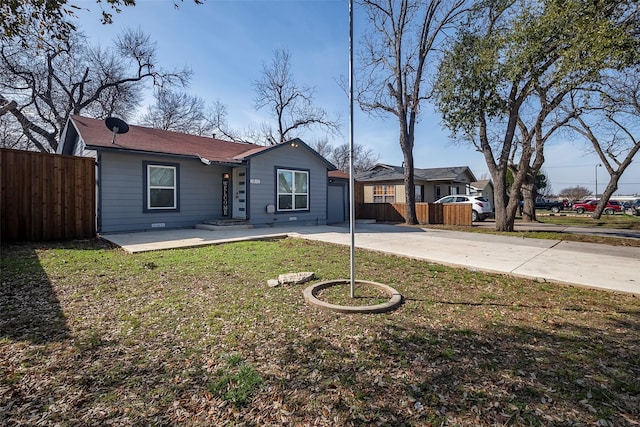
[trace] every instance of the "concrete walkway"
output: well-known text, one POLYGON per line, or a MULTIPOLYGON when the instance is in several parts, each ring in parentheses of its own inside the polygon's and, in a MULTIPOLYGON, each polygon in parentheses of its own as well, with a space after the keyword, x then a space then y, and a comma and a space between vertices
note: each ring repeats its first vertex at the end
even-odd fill
MULTIPOLYGON (((640 248, 515 237, 379 224, 356 224, 355 247, 450 265, 491 272, 495 272, 546 281, 557 282, 630 293, 640 294, 640 248)), ((350 234, 347 226, 314 226, 223 230, 212 231, 195 229, 169 230, 101 235, 106 239, 132 253, 155 250, 198 246, 250 240, 295 237, 344 245, 350 245, 350 234)))

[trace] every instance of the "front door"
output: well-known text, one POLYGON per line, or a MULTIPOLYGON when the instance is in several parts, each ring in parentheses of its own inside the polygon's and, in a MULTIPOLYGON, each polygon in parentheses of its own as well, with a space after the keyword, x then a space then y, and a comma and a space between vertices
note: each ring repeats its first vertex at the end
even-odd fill
POLYGON ((247 187, 246 178, 246 168, 242 167, 233 168, 232 177, 232 185, 234 197, 233 202, 233 218, 240 219, 246 219, 246 191, 247 187))

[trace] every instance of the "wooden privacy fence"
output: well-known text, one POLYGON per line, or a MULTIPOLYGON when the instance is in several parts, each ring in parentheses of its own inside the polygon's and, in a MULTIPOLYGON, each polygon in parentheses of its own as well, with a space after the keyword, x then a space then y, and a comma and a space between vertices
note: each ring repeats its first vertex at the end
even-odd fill
POLYGON ((61 240, 92 237, 96 235, 95 218, 96 211, 95 178, 95 159, 4 149, 0 149, 1 183, 0 205, 1 241, 28 241, 61 240))
MULTIPOLYGON (((472 226, 472 208, 471 204, 442 204, 416 203, 416 216, 420 224, 434 224, 457 225, 472 226)), ((402 203, 356 203, 356 218, 361 219, 374 219, 385 222, 406 222, 406 204, 402 203)))

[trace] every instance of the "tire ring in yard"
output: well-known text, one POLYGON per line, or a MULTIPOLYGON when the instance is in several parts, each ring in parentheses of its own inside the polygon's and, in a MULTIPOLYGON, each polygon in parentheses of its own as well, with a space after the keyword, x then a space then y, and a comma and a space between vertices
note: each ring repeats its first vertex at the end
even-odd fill
POLYGON ((387 285, 371 281, 355 280, 355 283, 358 283, 373 286, 381 290, 389 296, 389 300, 381 304, 362 306, 345 306, 327 303, 317 298, 318 292, 335 285, 346 284, 350 284, 350 280, 346 279, 339 279, 337 280, 325 281, 307 287, 303 292, 304 298, 310 304, 325 309, 335 311, 341 313, 381 313, 390 311, 396 308, 402 303, 403 297, 399 292, 387 285))

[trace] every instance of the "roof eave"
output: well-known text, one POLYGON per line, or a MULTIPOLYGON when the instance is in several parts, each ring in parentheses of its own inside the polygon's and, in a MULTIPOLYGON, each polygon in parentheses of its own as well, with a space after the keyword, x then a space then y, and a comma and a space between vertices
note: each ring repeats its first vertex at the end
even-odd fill
POLYGON ((241 154, 235 157, 244 160, 248 160, 256 156, 258 156, 271 151, 275 149, 278 149, 288 145, 297 144, 301 144, 305 147, 312 153, 326 164, 328 170, 337 170, 338 168, 326 159, 305 143, 300 138, 294 138, 294 139, 281 143, 270 146, 269 147, 255 153, 245 156, 241 154))
MULTIPOLYGON (((93 145, 87 144, 85 148, 98 151, 107 151, 145 155, 152 155, 168 157, 175 157, 179 158, 200 160, 201 157, 197 155, 168 153, 144 150, 140 150, 118 147, 106 147, 102 145, 93 145)), ((227 166, 235 166, 245 164, 247 163, 242 160, 230 160, 226 161, 206 159, 212 164, 227 166)))

